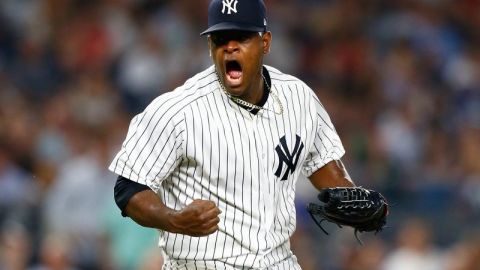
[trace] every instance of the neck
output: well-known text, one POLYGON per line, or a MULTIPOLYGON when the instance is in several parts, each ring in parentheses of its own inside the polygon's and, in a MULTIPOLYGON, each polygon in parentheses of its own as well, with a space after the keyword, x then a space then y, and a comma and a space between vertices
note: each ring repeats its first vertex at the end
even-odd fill
POLYGON ((279 115, 283 113, 283 106, 278 96, 273 92, 271 90, 269 82, 264 76, 262 71, 260 75, 262 80, 255 80, 260 82, 260 86, 258 86, 256 93, 260 93, 260 97, 253 102, 246 101, 249 99, 244 99, 244 96, 234 96, 229 93, 225 88, 217 73, 217 79, 220 86, 224 93, 234 102, 250 111, 251 113, 256 114, 260 110, 267 110, 279 115), (267 99, 270 94, 278 105, 278 107, 273 109, 267 109, 263 107, 267 99))
MULTIPOLYGON (((232 94, 231 92, 227 90, 223 82, 219 81, 224 91, 229 95, 247 102, 252 104, 256 104, 261 100, 263 96, 265 91, 268 91, 268 89, 264 89, 264 78, 261 71, 257 74, 256 74, 248 88, 241 94, 239 95, 232 94)), ((217 73, 217 77, 220 78, 218 74, 217 73)))
POLYGON ((260 73, 257 78, 256 78, 252 84, 250 91, 247 91, 248 95, 248 96, 245 97, 245 99, 242 97, 238 97, 250 103, 254 104, 258 104, 262 98, 265 90, 264 87, 264 79, 262 73, 260 73))

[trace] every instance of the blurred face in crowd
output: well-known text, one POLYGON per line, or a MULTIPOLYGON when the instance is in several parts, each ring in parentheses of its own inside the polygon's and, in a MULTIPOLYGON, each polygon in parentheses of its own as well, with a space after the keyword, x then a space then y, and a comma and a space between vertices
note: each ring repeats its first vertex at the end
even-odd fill
POLYGON ((211 33, 208 38, 210 52, 221 82, 230 94, 252 103, 256 103, 262 95, 261 89, 263 82, 261 72, 264 54, 269 53, 271 38, 271 33, 267 32, 263 33, 246 31, 226 30, 228 31, 220 31, 211 33))

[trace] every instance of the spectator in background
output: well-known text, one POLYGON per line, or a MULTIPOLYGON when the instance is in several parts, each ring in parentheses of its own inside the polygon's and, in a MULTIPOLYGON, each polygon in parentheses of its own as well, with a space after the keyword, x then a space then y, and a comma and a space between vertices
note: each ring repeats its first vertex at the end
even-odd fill
POLYGON ((39 263, 28 269, 29 270, 76 270, 77 268, 73 265, 72 246, 71 240, 64 236, 51 234, 50 235, 46 234, 42 240, 40 246, 39 263))
POLYGON ((10 151, 4 142, 0 141, 0 227, 3 221, 12 219, 17 220, 26 221, 28 218, 38 198, 36 186, 32 179, 31 175, 16 164, 14 160, 11 160, 10 151))
POLYGON ((142 108, 148 104, 153 98, 157 96, 159 92, 166 88, 165 82, 167 74, 164 66, 166 65, 163 54, 162 42, 156 38, 152 30, 147 25, 142 29, 141 36, 142 40, 138 42, 124 54, 119 63, 118 72, 119 82, 119 86, 126 95, 125 99, 131 108, 132 112, 138 108, 142 108))
POLYGON ((27 230, 22 224, 15 222, 7 222, 1 227, 0 236, 0 270, 23 270, 27 269, 30 262, 33 251, 32 240, 27 230))
POLYGON ((407 269, 412 270, 441 270, 445 269, 444 260, 443 262, 442 255, 436 249, 432 240, 431 230, 424 220, 411 218, 413 219, 406 220, 402 226, 397 236, 397 247, 387 255, 383 264, 382 270, 403 270, 407 269))
POLYGON ((477 269, 480 265, 480 235, 478 231, 476 234, 471 235, 467 234, 467 236, 452 247, 447 254, 446 259, 446 270, 470 270, 477 269))
POLYGON ((93 267, 98 263, 100 254, 99 245, 102 229, 101 219, 104 202, 109 199, 105 194, 109 194, 113 197, 111 190, 113 183, 109 180, 113 177, 108 171, 104 169, 107 155, 105 144, 98 136, 92 137, 93 130, 77 130, 74 137, 70 137, 73 153, 71 157, 59 166, 56 178, 46 194, 44 214, 46 232, 64 234, 71 238, 74 257, 72 258, 73 262, 85 267, 93 267))
POLYGON ((340 269, 345 270, 381 270, 384 257, 385 259, 386 249, 385 244, 381 241, 377 239, 370 238, 362 241, 365 241, 363 246, 358 245, 354 246, 345 247, 346 249, 345 253, 341 253, 343 258, 340 262, 342 265, 340 269))
POLYGON ((112 261, 114 269, 123 270, 130 270, 142 267, 146 269, 157 269, 164 263, 162 262, 154 268, 149 268, 161 259, 161 252, 158 246, 158 232, 152 229, 139 227, 133 220, 123 218, 120 214, 117 207, 113 200, 107 200, 102 208, 102 231, 104 236, 107 241, 108 255, 112 261))
POLYGON ((160 251, 158 247, 153 247, 155 248, 151 248, 145 252, 140 264, 136 269, 139 270, 161 270, 164 261, 162 256, 159 251, 160 251))

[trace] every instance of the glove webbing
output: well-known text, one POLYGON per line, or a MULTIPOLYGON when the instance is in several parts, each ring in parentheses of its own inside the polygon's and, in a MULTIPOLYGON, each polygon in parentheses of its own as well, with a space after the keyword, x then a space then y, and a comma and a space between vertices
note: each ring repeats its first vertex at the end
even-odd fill
MULTIPOLYGON (((307 208, 307 210, 309 213, 311 217, 321 230, 327 235, 329 235, 329 234, 321 225, 322 222, 327 220, 328 219, 322 218, 319 222, 317 219, 315 215, 321 214, 323 212, 322 209, 323 207, 316 204, 310 203, 307 208)), ((336 225, 342 228, 342 226, 338 224, 336 225)))

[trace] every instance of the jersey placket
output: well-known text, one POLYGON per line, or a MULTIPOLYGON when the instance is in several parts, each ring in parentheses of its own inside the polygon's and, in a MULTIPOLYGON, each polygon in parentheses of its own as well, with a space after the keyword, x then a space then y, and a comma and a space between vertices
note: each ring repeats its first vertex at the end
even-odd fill
MULTIPOLYGON (((272 143, 266 138, 258 141, 265 142, 265 144, 261 143, 262 161, 262 189, 263 199, 267 212, 265 218, 265 223, 264 223, 267 235, 271 235, 268 232, 272 227, 276 210, 274 202, 275 200, 275 186, 274 182, 276 180, 271 167, 274 161, 274 155, 267 156, 267 151, 272 152, 273 150, 272 143), (267 158, 272 159, 267 161, 267 158)), ((262 118, 266 122, 270 122, 273 124, 277 115, 274 111, 275 107, 274 101, 270 96, 267 102, 263 106, 269 110, 264 110, 259 112, 257 116, 257 130, 263 129, 260 134, 267 134, 273 132, 270 130, 264 130, 266 126, 267 128, 271 126, 268 124, 261 124, 262 118)), ((273 244, 269 238, 270 241, 269 244, 273 244)))
MULTIPOLYGON (((272 121, 270 120, 276 116, 272 111, 263 110, 253 117, 254 128, 253 133, 255 134, 258 148, 258 153, 260 160, 259 167, 260 177, 259 182, 260 188, 259 190, 261 198, 259 204, 262 214, 261 225, 262 237, 265 242, 265 246, 260 251, 262 256, 259 262, 260 266, 265 266, 265 255, 272 251, 273 241, 269 232, 272 227, 274 220, 274 213, 276 209, 274 207, 274 188, 272 174, 269 167, 271 162, 267 159, 273 157, 266 154, 270 146, 267 138, 263 138, 268 131, 264 130, 265 126, 261 121, 272 121)), ((269 106, 270 99, 264 106, 269 106)))
POLYGON ((261 133, 258 129, 262 129, 259 114, 255 114, 255 115, 240 108, 244 116, 249 143, 251 141, 252 156, 250 157, 252 161, 251 176, 253 180, 252 191, 252 207, 253 215, 257 215, 259 228, 257 241, 258 245, 257 250, 259 256, 255 260, 255 265, 261 262, 267 248, 268 244, 266 241, 267 233, 266 220, 267 214, 264 212, 269 210, 269 206, 265 204, 265 181, 264 183, 265 175, 265 167, 264 163, 265 155, 265 151, 260 139, 261 133), (244 113, 248 114, 248 118, 245 114, 244 113))

